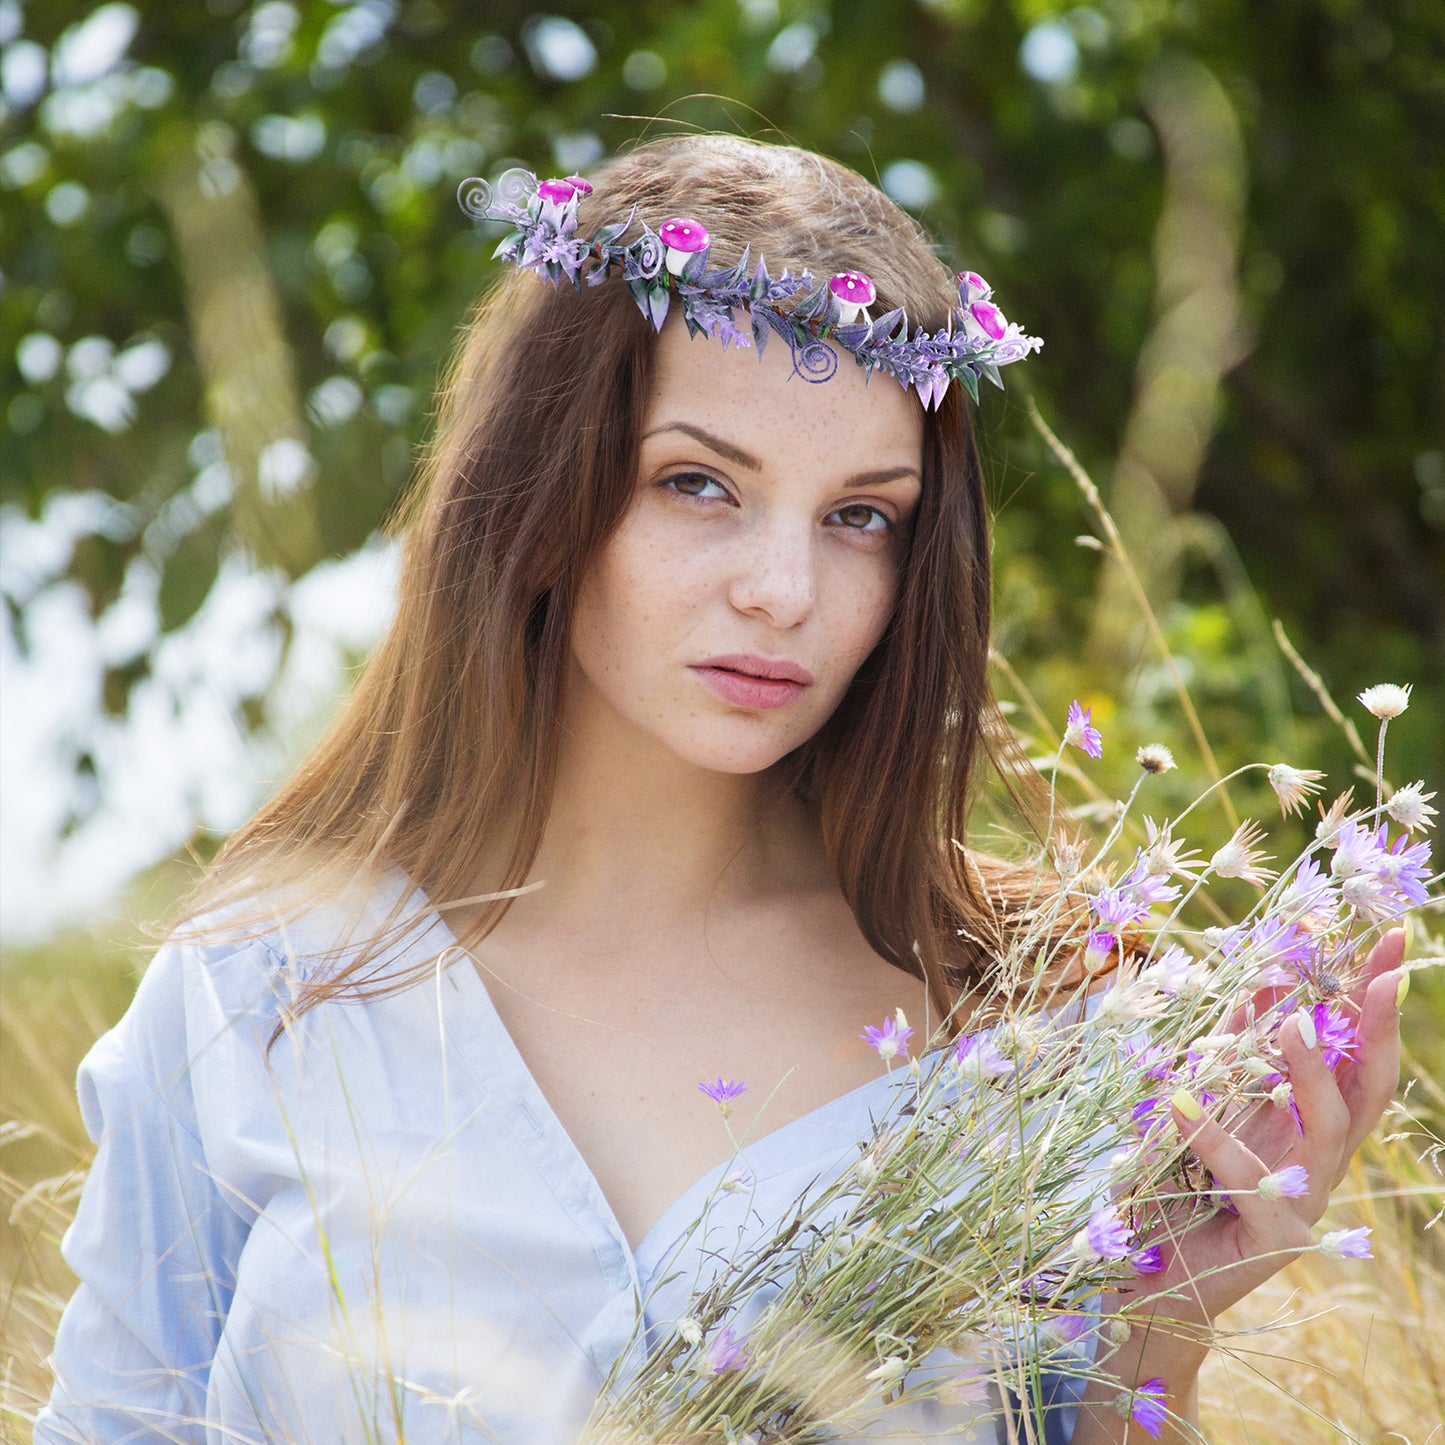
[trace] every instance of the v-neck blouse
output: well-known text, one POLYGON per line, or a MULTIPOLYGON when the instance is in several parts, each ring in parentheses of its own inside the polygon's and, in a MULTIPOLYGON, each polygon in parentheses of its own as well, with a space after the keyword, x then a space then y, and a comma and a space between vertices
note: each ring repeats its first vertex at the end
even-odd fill
MULTIPOLYGON (((820 1189, 857 1158, 856 1142, 903 1100, 904 1069, 871 1081, 757 1138, 687 1188, 632 1250, 598 1182, 544 1096, 474 969, 423 894, 395 869, 368 902, 376 920, 401 893, 420 920, 388 955, 388 968, 437 959, 431 979, 383 998, 332 1000, 307 1012, 266 1049, 277 1022, 339 928, 328 909, 248 942, 162 945, 121 1022, 93 1046, 78 1071, 80 1109, 98 1150, 62 1251, 81 1283, 62 1316, 53 1357, 56 1387, 35 1425, 35 1443, 147 1439, 250 1445, 265 1441, 406 1441, 410 1445, 571 1445, 615 1360, 628 1369, 686 1313, 688 1296, 729 1258, 771 1235, 804 1192, 820 1189), (739 1165, 752 1177, 741 1190, 719 1187, 739 1165)), ((869 1438, 964 1439, 979 1407, 928 1403, 894 1409, 869 1438)), ((1074 1410, 1061 1407, 1045 1416, 1050 1441, 1068 1441, 1074 1410)), ((763 1287, 735 1321, 741 1331, 777 1290, 763 1287)), ((1072 1382, 1050 1377, 1060 1405, 1071 1399, 1072 1382)), ((974 1439, 1004 1439, 1001 1428, 984 1424, 974 1439)), ((938 1350, 924 1365, 946 1369, 950 1357, 938 1350)))

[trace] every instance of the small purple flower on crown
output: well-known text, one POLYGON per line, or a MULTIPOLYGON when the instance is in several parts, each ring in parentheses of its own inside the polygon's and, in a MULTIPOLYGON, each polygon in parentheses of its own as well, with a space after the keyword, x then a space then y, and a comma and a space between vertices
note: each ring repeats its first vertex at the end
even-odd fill
POLYGON ((665 259, 666 268, 673 276, 681 276, 683 269, 695 254, 706 249, 709 244, 709 233, 701 223, 689 217, 677 217, 664 222, 657 233, 666 248, 665 259))
POLYGON ((866 310, 876 299, 876 288, 870 278, 864 273, 857 271, 846 271, 835 275, 829 281, 829 288, 839 307, 839 324, 847 325, 870 320, 866 310))
POLYGON ((542 203, 539 219, 550 224, 560 231, 569 231, 575 227, 575 216, 577 205, 583 195, 592 193, 592 185, 579 177, 574 176, 563 179, 552 179, 539 183, 537 193, 542 203))

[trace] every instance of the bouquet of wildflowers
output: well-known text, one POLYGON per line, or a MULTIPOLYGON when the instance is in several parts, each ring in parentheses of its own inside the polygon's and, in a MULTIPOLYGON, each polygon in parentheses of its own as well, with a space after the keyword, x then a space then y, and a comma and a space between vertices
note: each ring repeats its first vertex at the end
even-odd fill
MULTIPOLYGON (((1191 1222, 1232 1205, 1168 1120, 1176 1090, 1226 1120, 1249 1108, 1296 1111, 1279 1029, 1290 1015, 1330 1068, 1358 1051, 1350 990, 1372 938, 1405 913, 1436 901, 1426 832, 1436 812, 1423 781, 1386 793, 1382 777, 1387 724, 1408 706, 1409 688, 1381 684, 1359 698, 1380 723, 1373 803, 1356 806, 1349 791, 1324 808, 1310 844, 1286 867, 1272 868, 1261 825, 1246 820, 1207 857, 1182 842, 1181 825, 1203 798, 1164 824, 1132 817, 1143 786, 1174 763, 1162 745, 1139 750, 1140 777, 1103 838, 1087 848, 1054 832, 1035 860, 1040 887, 987 982, 1006 1005, 990 1025, 911 1054, 912 1029, 901 1013, 862 1033, 897 1079, 895 1099, 845 1168, 802 1192, 775 1235, 718 1259, 662 1336, 613 1367, 590 1425, 588 1442, 820 1442, 862 1432, 896 1406, 930 1399, 974 1406, 974 1420, 1007 1419, 998 1438, 1040 1440, 1053 1378, 1094 1376, 1128 1337, 1130 1306, 1149 1306, 1151 1278, 1183 1206, 1191 1222), (1232 917, 1210 891, 1256 889, 1255 906, 1232 917), (1081 961, 1085 984, 1060 993, 1060 970, 1081 961), (1108 1296, 1127 1307, 1101 1314, 1108 1296)), ((1116 1408, 1155 1435, 1171 1410, 1167 1380, 1148 1380, 1118 1395, 1116 1408)), ((1286 815, 1322 791, 1319 772, 1260 763, 1286 815)), ((1103 739, 1075 701, 1052 762, 1056 781, 1067 748, 1100 757, 1103 739)), ((1325 1256, 1369 1257, 1368 1228, 1326 1232, 1315 1244, 1325 1256)), ((1306 1170, 1293 1164, 1263 1178, 1258 1191, 1268 1199, 1304 1193, 1306 1170)), ((701 1086, 725 1115, 745 1084, 721 1079, 701 1086)), ((745 1188, 747 1172, 736 1167, 721 1187, 745 1188)))

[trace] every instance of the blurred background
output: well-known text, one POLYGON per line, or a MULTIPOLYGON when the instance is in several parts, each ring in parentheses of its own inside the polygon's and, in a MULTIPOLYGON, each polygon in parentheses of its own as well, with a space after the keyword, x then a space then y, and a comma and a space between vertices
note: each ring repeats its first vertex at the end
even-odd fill
MULTIPOLYGON (((124 1006, 151 947, 141 931, 316 738, 389 616, 396 554, 382 532, 431 427, 433 386, 471 301, 493 276, 493 238, 458 211, 457 182, 517 165, 563 175, 670 127, 718 129, 813 147, 867 174, 931 230, 948 260, 986 275, 1008 315, 1047 344, 984 397, 978 418, 995 506, 999 688, 1026 733, 1079 695, 1107 730, 1101 795, 1129 787, 1137 743, 1167 741, 1181 763, 1156 795, 1161 815, 1231 766, 1285 760, 1351 782, 1361 755, 1320 691, 1363 729, 1354 693, 1378 681, 1414 684, 1412 708, 1390 727, 1390 781, 1445 780, 1445 6, 1425 0, 1293 0, 1253 6, 1207 0, 706 0, 553 6, 397 0, 190 0, 183 4, 0 3, 0 855, 7 1258, 33 1273, 12 1289, 1 1327, 40 1341, 65 1277, 53 1254, 86 1148, 70 1094, 75 1061, 124 1006), (1128 578, 1093 544, 1099 519, 1030 419, 1031 403, 1092 475, 1116 519, 1159 631, 1150 630, 1128 578), (1180 710, 1183 685, 1201 722, 1197 733, 1180 710), (1308 685, 1281 638, 1321 680, 1308 685)), ((1439 1060, 1439 987, 1422 974, 1408 1027, 1416 1058, 1439 1060)), ((1247 780, 1232 791, 1239 812, 1274 810, 1268 790, 1247 780)))

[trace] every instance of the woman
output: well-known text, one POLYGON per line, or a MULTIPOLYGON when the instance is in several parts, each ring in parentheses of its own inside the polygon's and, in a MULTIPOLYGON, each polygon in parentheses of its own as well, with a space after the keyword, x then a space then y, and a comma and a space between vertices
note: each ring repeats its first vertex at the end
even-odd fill
MULTIPOLYGON (((703 1262, 686 1229, 704 1207, 731 1210, 739 1236, 771 1231, 801 1186, 847 1158, 888 1089, 858 1023, 894 1012, 957 1033, 983 1007, 984 936, 1007 923, 1008 874, 993 866, 986 895, 961 849, 974 764, 985 743, 990 570, 980 468, 962 386, 929 400, 843 360, 824 383, 800 374, 795 350, 694 340, 676 309, 658 328, 625 282, 558 288, 512 270, 472 317, 408 520, 398 615, 339 720, 280 793, 230 841, 145 977, 130 1012, 83 1064, 80 1101, 100 1151, 66 1247, 81 1283, 56 1340, 57 1389, 35 1439, 492 1439, 519 1445, 573 1439, 610 1363, 674 1322, 703 1262), (712 1077, 752 1081, 732 1105, 748 1175, 696 1089, 712 1077)), ((580 225, 684 216, 711 232, 713 260, 872 277, 877 303, 936 331, 958 303, 959 287, 911 220, 853 172, 808 153, 716 136, 647 144, 549 200, 580 225)), ((1175 1296, 1072 1410, 1048 1415, 1053 1439, 1125 1440, 1114 1392, 1160 1376, 1188 1419, 1206 1323, 1295 1251, 1396 1083, 1399 933, 1372 954, 1361 1020, 1363 1060, 1336 1080, 1290 1023, 1283 1031, 1305 1133, 1292 1147, 1316 1184, 1303 1199, 1249 1200, 1183 1236, 1162 1277, 1175 1296)), ((1174 1114, 1224 1188, 1253 1188, 1264 1140, 1174 1114)), ((979 1410, 967 1404, 905 1423, 961 1430, 979 1410)))

